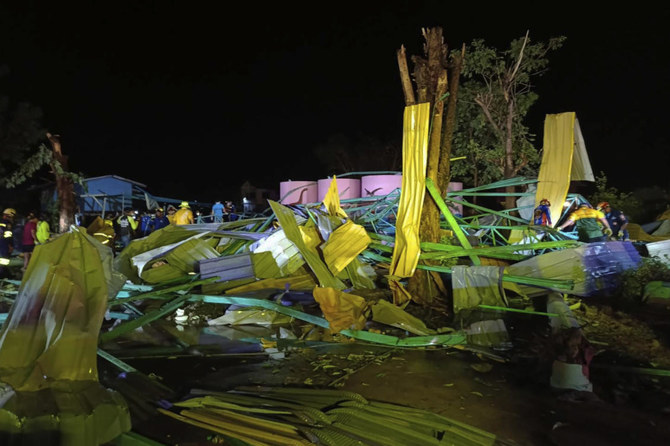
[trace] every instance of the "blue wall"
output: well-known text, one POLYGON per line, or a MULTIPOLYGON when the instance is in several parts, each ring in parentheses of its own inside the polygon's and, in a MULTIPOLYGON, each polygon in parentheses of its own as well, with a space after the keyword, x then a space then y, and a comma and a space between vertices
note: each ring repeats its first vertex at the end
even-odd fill
MULTIPOLYGON (((110 176, 84 180, 88 190, 84 190, 82 186, 76 185, 76 191, 77 195, 107 195, 105 210, 108 211, 120 212, 125 207, 132 207, 133 183, 110 176)), ((80 197, 77 201, 83 213, 93 212, 101 212, 103 208, 92 198, 80 197)), ((101 204, 104 197, 100 196, 96 198, 101 204)))

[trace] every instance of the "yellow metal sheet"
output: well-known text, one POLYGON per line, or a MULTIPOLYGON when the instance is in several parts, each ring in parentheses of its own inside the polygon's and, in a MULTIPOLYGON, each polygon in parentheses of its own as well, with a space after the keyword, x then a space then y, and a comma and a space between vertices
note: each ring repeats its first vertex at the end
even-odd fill
MULTIPOLYGON (((563 206, 572 180, 583 180, 590 181, 594 180, 584 141, 575 112, 566 112, 557 114, 547 114, 545 118, 542 162, 539 171, 534 207, 537 207, 542 199, 547 199, 551 202, 550 211, 553 228, 555 227, 563 211, 563 206)), ((519 230, 513 230, 509 238, 509 243, 517 243, 524 239, 523 232, 519 230)))
POLYGON ((353 223, 352 221, 348 221, 336 229, 330 236, 327 242, 323 245, 322 250, 325 262, 333 274, 337 275, 364 250, 371 244, 371 240, 364 227, 353 223))
POLYGON ((403 130, 403 173, 396 225, 395 243, 389 273, 393 276, 404 278, 412 276, 418 263, 420 252, 420 239, 419 232, 421 215, 425 192, 430 115, 430 103, 422 103, 416 105, 405 107, 403 130))
POLYGON ((337 185, 336 177, 333 176, 328 190, 324 198, 323 203, 327 210, 329 215, 336 216, 344 218, 348 218, 346 212, 341 208, 337 185))
POLYGON ((563 210, 563 206, 570 186, 572 161, 575 141, 575 123, 576 117, 574 112, 556 114, 550 114, 545 117, 544 135, 543 156, 538 179, 538 183, 536 192, 535 207, 539 205, 540 200, 547 198, 551 204, 550 209, 553 227, 555 226, 563 210))
POLYGON ((314 299, 318 302, 326 320, 329 322, 331 332, 336 333, 342 330, 349 329, 360 330, 364 328, 367 319, 364 313, 368 306, 366 301, 361 297, 343 292, 329 287, 315 287, 313 291, 314 299))

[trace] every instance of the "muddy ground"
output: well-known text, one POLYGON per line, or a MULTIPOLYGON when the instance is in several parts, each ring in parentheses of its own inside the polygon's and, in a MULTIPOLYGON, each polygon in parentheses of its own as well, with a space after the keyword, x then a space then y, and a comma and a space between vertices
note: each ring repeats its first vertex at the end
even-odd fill
MULTIPOLYGON (((164 357, 127 357, 122 359, 144 373, 151 374, 173 390, 175 399, 187 396, 190 389, 226 390, 248 385, 335 388, 356 392, 369 399, 426 409, 495 434, 503 445, 571 445, 578 442, 596 445, 651 445, 670 444, 670 377, 663 376, 664 370, 670 370, 670 308, 640 304, 636 309, 617 310, 606 300, 585 299, 573 312, 596 351, 589 370, 594 392, 560 392, 549 387, 550 365, 546 359, 550 333, 546 317, 510 313, 504 317, 514 347, 503 352, 486 349, 475 351, 452 348, 397 349, 358 342, 333 342, 280 340, 274 349, 264 351, 257 344, 234 341, 223 342, 221 336, 203 336, 196 327, 182 327, 181 332, 189 344, 224 343, 225 353, 215 354, 209 347, 191 347, 188 353, 164 357)), ((221 440, 211 432, 179 423, 159 414, 134 420, 134 431, 163 444, 187 446, 215 444, 221 440)), ((157 324, 165 334, 176 329, 169 320, 157 324)), ((264 329, 243 327, 252 339, 264 329)), ((103 360, 101 376, 110 367, 103 360)))

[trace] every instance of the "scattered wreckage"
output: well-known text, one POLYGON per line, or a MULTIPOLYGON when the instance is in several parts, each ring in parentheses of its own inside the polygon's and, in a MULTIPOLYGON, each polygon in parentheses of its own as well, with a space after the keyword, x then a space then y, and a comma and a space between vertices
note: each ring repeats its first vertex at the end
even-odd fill
MULTIPOLYGON (((175 337, 161 346, 147 347, 136 337, 156 321, 170 319, 174 327, 201 326, 211 335, 224 336, 227 328, 246 325, 277 328, 251 338, 259 352, 280 357, 282 341, 308 339, 332 342, 362 342, 402 348, 472 348, 498 357, 511 346, 504 315, 517 312, 547 316, 554 334, 565 336, 566 354, 554 360, 550 385, 555 388, 589 391, 593 388, 583 372, 592 354, 565 296, 586 297, 614 290, 620 272, 638 266, 642 256, 632 242, 581 243, 571 234, 533 225, 505 211, 495 211, 471 204, 464 197, 500 188, 505 182, 458 192, 458 200, 448 195, 445 201, 469 206, 475 211, 468 217, 455 217, 438 194, 433 193, 445 218, 445 244, 406 245, 405 253, 416 258, 416 266, 444 276, 451 285, 453 325, 433 328, 411 312, 412 298, 398 304, 397 292, 406 295, 401 278, 388 274, 395 258, 401 208, 399 190, 385 196, 340 202, 335 178, 323 203, 290 206, 271 201, 269 214, 222 223, 167 227, 135 241, 117 255, 94 237, 100 227, 74 228, 37 249, 21 282, 6 281, 2 296, 12 303, 0 337, 0 378, 3 382, 2 435, 8 437, 56 431, 69 444, 102 444, 120 438, 142 438, 132 430, 131 415, 141 417, 157 411, 174 419, 208 429, 224 437, 259 445, 272 439, 283 444, 341 444, 342 437, 349 441, 382 438, 385 417, 399 417, 406 423, 393 434, 421 440, 421 444, 439 444, 439 439, 450 435, 454 444, 496 444, 496 436, 434 414, 368 401, 360 395, 331 390, 277 388, 239 389, 232 393, 201 390, 178 402, 175 392, 123 362, 123 352, 163 355, 192 354, 194 346, 175 337), (95 355, 110 362, 118 372, 113 390, 100 385, 95 355), (509 243, 505 237, 510 220, 523 234, 521 242, 509 243), (546 298, 546 311, 535 310, 531 303, 537 295, 546 298), (300 332, 291 331, 291 321, 301 321, 300 332), (37 399, 50 408, 36 410, 37 399), (265 417, 254 418, 262 405, 265 417), (430 266, 418 259, 431 259, 430 266), (206 314, 197 311, 208 305, 206 314)), ((649 295, 662 295, 662 291, 649 289, 649 295)), ((197 345, 200 356, 207 346, 197 345)))

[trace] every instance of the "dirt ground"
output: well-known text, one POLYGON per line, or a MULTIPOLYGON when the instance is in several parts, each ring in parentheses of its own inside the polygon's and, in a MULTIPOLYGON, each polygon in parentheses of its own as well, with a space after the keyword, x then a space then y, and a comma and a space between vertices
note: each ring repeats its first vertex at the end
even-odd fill
MULTIPOLYGON (((429 410, 496 435, 502 445, 571 445, 575 443, 587 443, 591 445, 657 445, 670 443, 670 377, 663 375, 664 370, 670 370, 669 328, 670 312, 667 308, 645 306, 632 313, 614 310, 607 302, 585 301, 574 312, 596 353, 590 365, 590 376, 594 392, 558 392, 549 385, 550 370, 542 351, 547 345, 546 327, 547 319, 543 317, 513 314, 505 319, 514 347, 498 355, 490 350, 465 350, 454 348, 397 349, 358 342, 279 342, 272 358, 259 351, 238 352, 239 356, 177 357, 170 359, 125 359, 140 371, 157 375, 180 396, 192 389, 227 390, 239 386, 259 385, 316 388, 337 388, 358 393, 369 399, 429 410)), ((135 431, 164 444, 187 446, 206 445, 216 443, 216 434, 156 416, 133 424, 135 431)))

